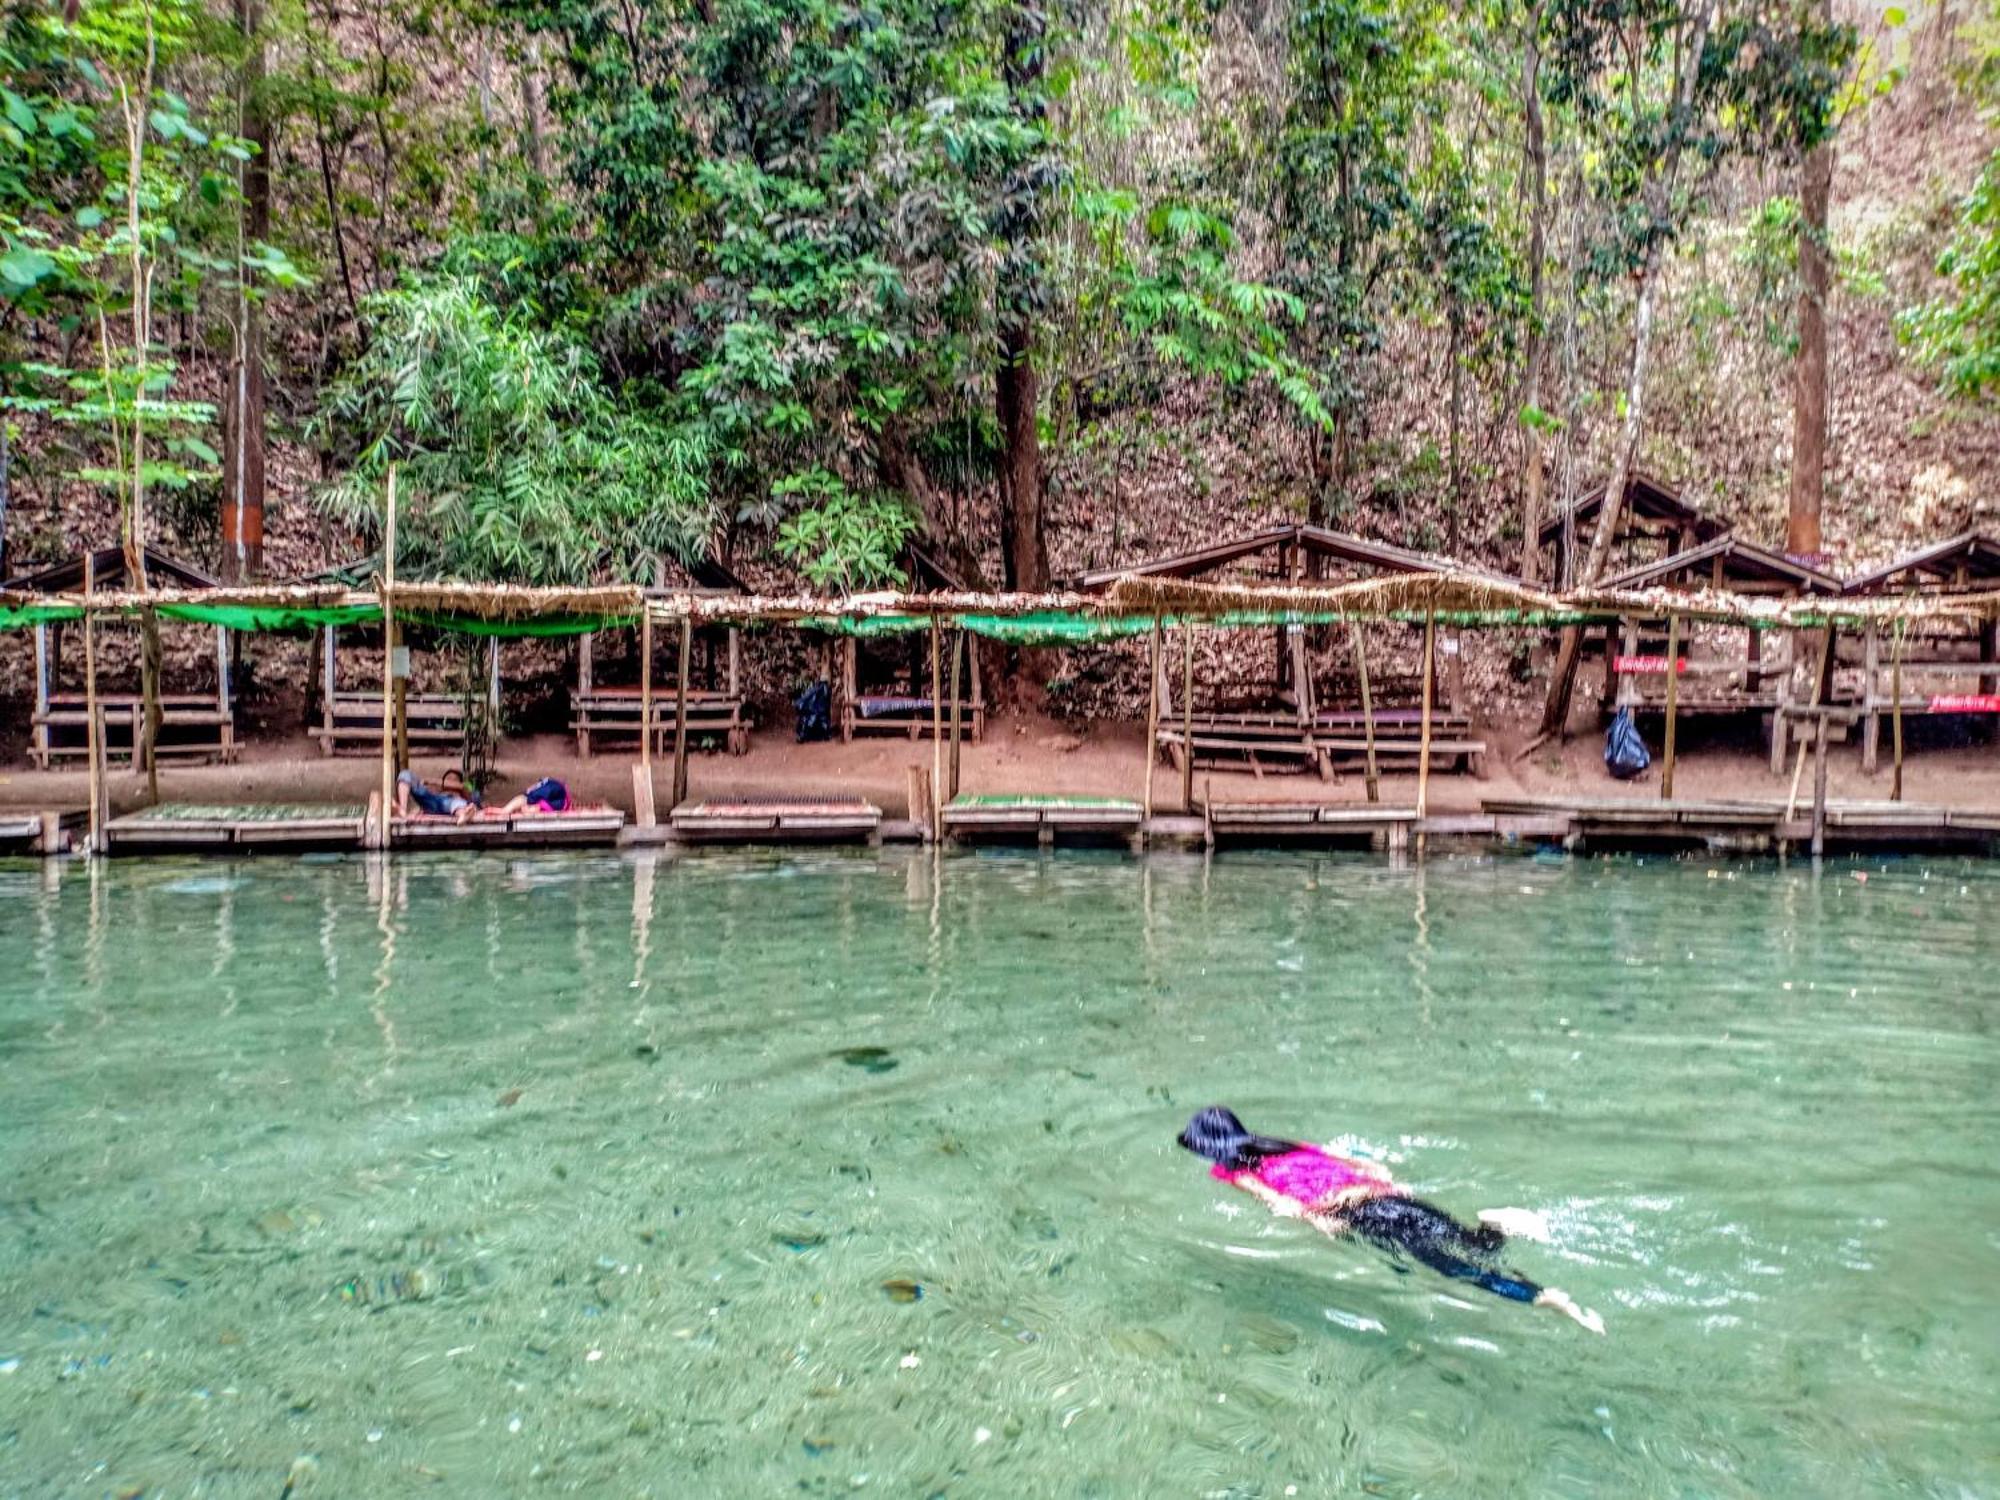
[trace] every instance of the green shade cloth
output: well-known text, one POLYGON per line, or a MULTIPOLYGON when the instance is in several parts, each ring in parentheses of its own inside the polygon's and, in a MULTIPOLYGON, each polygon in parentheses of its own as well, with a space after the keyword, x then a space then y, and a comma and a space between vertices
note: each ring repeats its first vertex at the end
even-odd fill
POLYGON ((83 612, 79 606, 51 605, 0 606, 0 629, 21 628, 38 624, 80 619, 83 612))
POLYGON ((220 626, 246 632, 277 631, 329 625, 340 625, 380 620, 380 609, 364 605, 276 607, 181 602, 159 606, 160 617, 220 626))
POLYGON ((947 808, 1028 809, 1060 808, 1138 810, 1139 804, 1132 799, 1110 796, 1055 794, 960 794, 947 804, 947 808))
MULTIPOLYGON (((398 609, 395 614, 399 624, 413 624, 480 637, 519 638, 553 638, 587 634, 608 628, 637 627, 639 615, 577 616, 509 619, 408 612, 398 609)), ((380 610, 371 610, 364 617, 380 621, 380 610)))

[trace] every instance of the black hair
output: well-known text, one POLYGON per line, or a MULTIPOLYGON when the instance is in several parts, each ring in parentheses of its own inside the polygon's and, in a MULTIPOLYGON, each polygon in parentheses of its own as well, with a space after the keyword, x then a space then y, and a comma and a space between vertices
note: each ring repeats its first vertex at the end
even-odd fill
POLYGON ((1178 1145, 1231 1171, 1249 1170, 1266 1158, 1283 1155, 1303 1149, 1298 1143, 1253 1134, 1246 1129, 1238 1117, 1226 1107, 1212 1106, 1198 1111, 1177 1138, 1178 1145))

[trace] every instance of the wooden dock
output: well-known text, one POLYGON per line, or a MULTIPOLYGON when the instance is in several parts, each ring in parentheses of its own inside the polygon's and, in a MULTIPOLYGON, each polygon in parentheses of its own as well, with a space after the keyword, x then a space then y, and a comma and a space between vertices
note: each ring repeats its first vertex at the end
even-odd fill
POLYGON ((965 839, 978 837, 1027 838, 1047 844, 1070 838, 1139 837, 1144 819, 1141 803, 1127 798, 1063 795, 1001 794, 978 796, 961 794, 943 807, 944 834, 949 838, 965 839))
POLYGON ((1306 801, 1210 801, 1201 805, 1210 843, 1311 845, 1317 847, 1353 847, 1395 850, 1406 848, 1411 830, 1420 823, 1416 808, 1373 805, 1331 805, 1306 801))
MULTIPOLYGON (((1571 848, 1679 847, 1748 852, 1779 852, 1808 843, 1812 836, 1811 808, 1774 799, 1534 798, 1486 798, 1481 810, 1492 817, 1495 834, 1558 841, 1571 848)), ((1924 850, 1959 849, 1993 852, 2000 835, 2000 812, 1872 800, 1828 800, 1824 833, 1829 847, 1924 850)))
POLYGON ((112 853, 183 851, 354 849, 362 847, 367 809, 361 806, 305 804, 220 805, 183 803, 164 803, 110 820, 103 826, 106 851, 112 853))
POLYGON ((710 800, 681 804, 668 815, 674 837, 692 843, 833 842, 874 842, 879 838, 883 820, 882 809, 857 797, 771 798, 710 800))

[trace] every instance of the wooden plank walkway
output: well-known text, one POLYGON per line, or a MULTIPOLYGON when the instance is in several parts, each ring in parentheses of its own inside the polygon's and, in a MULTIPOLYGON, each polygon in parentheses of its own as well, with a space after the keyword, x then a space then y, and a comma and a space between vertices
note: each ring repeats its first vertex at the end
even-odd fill
POLYGON ((871 842, 879 836, 883 818, 880 808, 858 797, 716 799, 682 804, 668 815, 675 837, 691 842, 718 843, 753 842, 871 842))

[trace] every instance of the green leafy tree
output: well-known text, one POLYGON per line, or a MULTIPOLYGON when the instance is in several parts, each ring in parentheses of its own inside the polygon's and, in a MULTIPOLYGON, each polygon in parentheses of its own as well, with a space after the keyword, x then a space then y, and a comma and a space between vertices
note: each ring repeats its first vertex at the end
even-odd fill
POLYGON ((701 428, 671 425, 607 387, 597 356, 574 336, 537 326, 524 312, 495 307, 471 276, 422 279, 367 300, 370 336, 366 350, 328 390, 313 433, 335 447, 343 473, 319 494, 325 509, 359 532, 379 536, 387 467, 396 462, 403 470, 398 520, 398 569, 415 574, 538 583, 583 583, 603 577, 645 579, 663 551, 688 560, 703 554, 715 521, 707 481, 711 455, 701 428))

